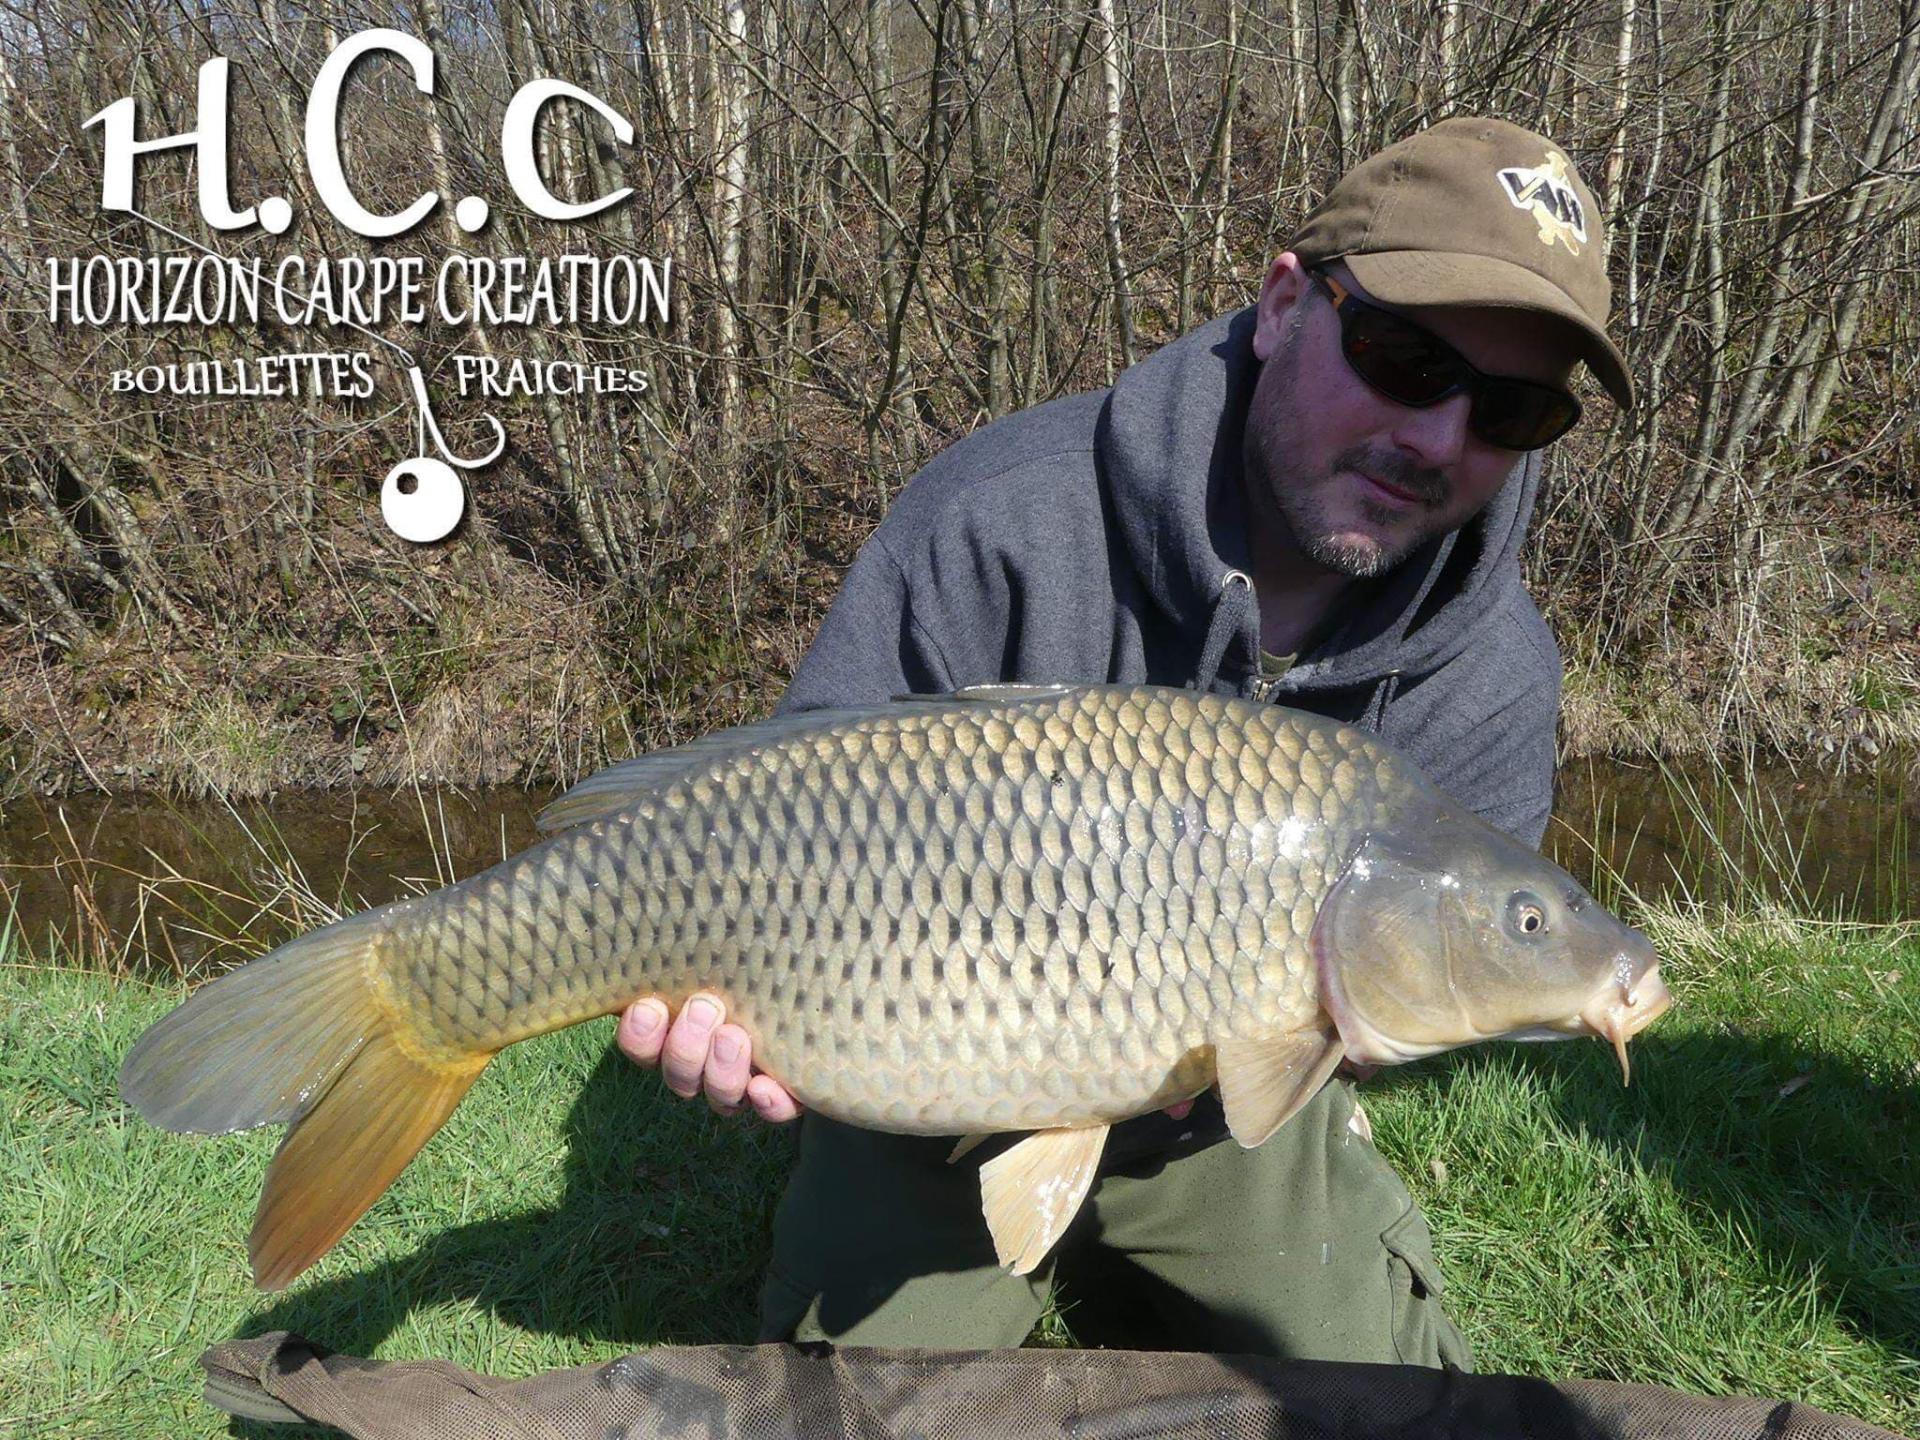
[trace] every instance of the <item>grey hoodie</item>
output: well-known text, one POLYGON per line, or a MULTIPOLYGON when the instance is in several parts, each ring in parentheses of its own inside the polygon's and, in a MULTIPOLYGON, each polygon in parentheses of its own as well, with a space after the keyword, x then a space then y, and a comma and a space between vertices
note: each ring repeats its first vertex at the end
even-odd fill
POLYGON ((1550 806, 1561 667, 1555 642, 1521 583, 1517 557, 1538 487, 1539 464, 1530 458, 1477 518, 1371 584, 1277 682, 1259 678, 1257 605, 1247 583, 1240 438, 1259 363, 1251 351, 1252 309, 1218 319, 1125 371, 1110 391, 1063 399, 1001 419, 948 448, 914 477, 859 554, 781 706, 785 710, 855 704, 994 681, 1190 684, 1316 711, 1378 731, 1466 806, 1531 845, 1540 843, 1550 806))

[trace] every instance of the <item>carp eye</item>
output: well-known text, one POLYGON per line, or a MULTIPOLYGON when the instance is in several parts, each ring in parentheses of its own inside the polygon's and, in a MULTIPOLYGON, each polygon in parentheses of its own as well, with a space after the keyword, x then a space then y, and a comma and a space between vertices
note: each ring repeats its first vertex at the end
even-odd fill
POLYGON ((1510 930, 1522 936, 1532 937, 1543 933, 1547 927, 1547 913, 1541 899, 1530 892, 1522 891, 1514 893, 1509 902, 1507 919, 1510 930))

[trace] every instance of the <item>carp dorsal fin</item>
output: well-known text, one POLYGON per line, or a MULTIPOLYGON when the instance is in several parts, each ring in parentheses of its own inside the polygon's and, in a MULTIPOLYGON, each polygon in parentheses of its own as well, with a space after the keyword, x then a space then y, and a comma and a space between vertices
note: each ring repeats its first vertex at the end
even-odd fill
POLYGON ((1251 1039, 1228 1039, 1216 1043, 1216 1066, 1224 1111, 1232 1135, 1244 1148, 1259 1146, 1310 1099, 1335 1070, 1345 1050, 1332 1028, 1251 1039))
POLYGON ((982 1166, 980 1172, 983 1207, 999 1261, 1014 1274, 1029 1274, 1055 1245, 1078 1212, 1094 1180, 1110 1126, 1103 1124, 1084 1128, 1043 1130, 1032 1134, 982 1166))
POLYGON ((893 720, 912 710, 939 711, 966 704, 1007 703, 1066 694, 1075 687, 1062 684, 989 684, 965 687, 947 694, 901 694, 884 703, 800 711, 730 728, 610 765, 562 794, 539 812, 535 824, 542 835, 611 817, 648 796, 725 757, 740 754, 805 733, 866 720, 893 720))
MULTIPOLYGON (((1063 696, 1080 687, 1059 683, 987 683, 962 687, 945 697, 960 703, 1006 703, 1063 696)), ((897 700, 920 699, 929 697, 899 696, 897 700)))
MULTIPOLYGON (((800 711, 718 731, 699 738, 613 764, 574 786, 543 808, 536 818, 536 828, 544 834, 611 817, 654 793, 729 756, 743 754, 799 735, 865 720, 896 720, 907 706, 897 701, 860 706, 800 711)), ((926 710, 949 709, 953 702, 930 697, 907 697, 926 710)))

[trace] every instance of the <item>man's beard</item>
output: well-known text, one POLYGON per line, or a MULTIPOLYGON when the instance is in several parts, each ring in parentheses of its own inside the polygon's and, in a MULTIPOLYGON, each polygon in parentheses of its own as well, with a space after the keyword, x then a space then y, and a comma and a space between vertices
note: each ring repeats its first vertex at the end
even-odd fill
MULTIPOLYGON (((1357 580, 1373 580, 1398 565, 1428 537, 1418 532, 1395 544, 1337 534, 1317 503, 1318 498, 1283 474, 1275 477, 1273 492, 1277 512, 1306 558, 1328 570, 1357 580)), ((1419 497, 1430 511, 1444 504, 1450 493, 1445 477, 1432 468, 1419 465, 1394 452, 1374 453, 1364 446, 1354 446, 1334 457, 1329 474, 1357 470, 1419 497)), ((1357 503, 1362 518, 1382 531, 1390 531, 1397 520, 1404 523, 1406 512, 1362 498, 1357 503)))
MULTIPOLYGON (((1323 509, 1319 494, 1295 464, 1291 441, 1297 418, 1293 408, 1300 339, 1297 327, 1286 335, 1279 349, 1265 361, 1252 401, 1242 456, 1250 492, 1247 502, 1278 522, 1306 560, 1332 573, 1359 580, 1375 579, 1403 561, 1427 537, 1417 533, 1399 544, 1342 535, 1323 509)), ((1358 443, 1335 455, 1324 478, 1328 485, 1340 470, 1365 472, 1420 498, 1430 510, 1443 506, 1451 493, 1446 477, 1436 470, 1416 464, 1392 447, 1377 451, 1358 443)), ((1361 517, 1380 532, 1389 532, 1406 513, 1362 499, 1358 501, 1361 517)))

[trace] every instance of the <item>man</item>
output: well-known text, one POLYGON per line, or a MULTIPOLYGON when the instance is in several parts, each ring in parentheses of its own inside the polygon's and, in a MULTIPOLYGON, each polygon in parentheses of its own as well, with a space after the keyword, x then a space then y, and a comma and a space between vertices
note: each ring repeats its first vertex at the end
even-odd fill
MULTIPOLYGON (((1604 332, 1609 295, 1597 206, 1558 150, 1542 137, 1496 120, 1444 122, 1369 159, 1343 178, 1267 272, 1257 305, 1171 343, 1100 394, 1062 400, 1003 419, 951 447, 916 476, 862 551, 784 701, 786 709, 855 704, 997 680, 1182 684, 1305 708, 1376 730, 1492 823, 1537 846, 1549 812, 1561 663, 1552 638, 1520 583, 1517 556, 1538 483, 1537 453, 1579 418, 1567 381, 1583 360, 1621 406, 1632 402, 1623 362, 1604 332)), ((1368 1141, 1347 1080, 1335 1081, 1260 1149, 1228 1144, 1215 1098, 1115 1127, 1087 1208, 1050 1260, 1024 1278, 995 1266, 971 1162, 947 1166, 948 1142, 865 1132, 807 1116, 797 1170, 781 1207, 763 1303, 764 1335, 921 1346, 1017 1346, 1057 1280, 1081 1341, 1403 1363, 1470 1365, 1468 1348, 1438 1306, 1442 1284, 1425 1225, 1404 1187, 1368 1141)), ((776 1081, 751 1072, 749 1038, 711 1000, 694 999, 671 1026, 659 1000, 639 1003, 622 1019, 620 1045, 641 1063, 663 1063, 670 1088, 779 1121, 798 1112, 776 1081)))

